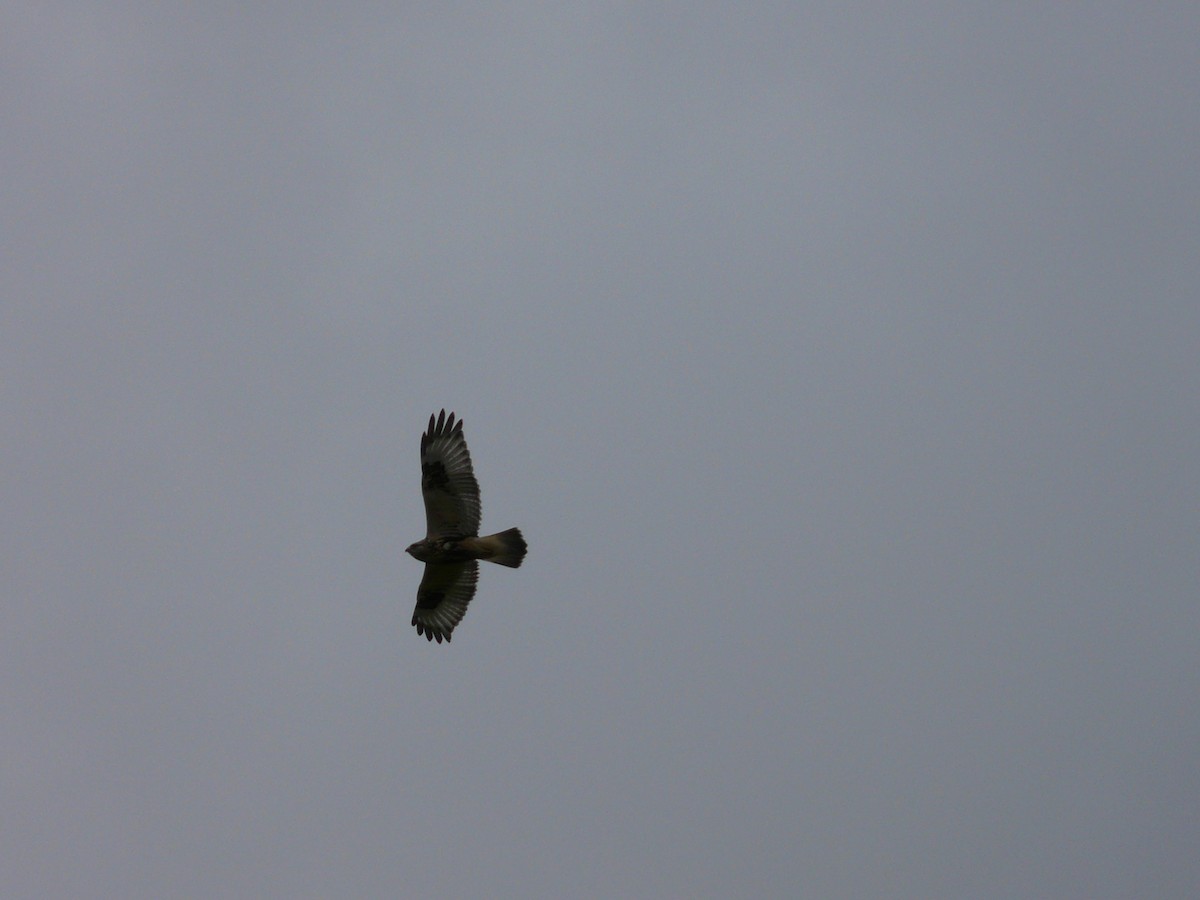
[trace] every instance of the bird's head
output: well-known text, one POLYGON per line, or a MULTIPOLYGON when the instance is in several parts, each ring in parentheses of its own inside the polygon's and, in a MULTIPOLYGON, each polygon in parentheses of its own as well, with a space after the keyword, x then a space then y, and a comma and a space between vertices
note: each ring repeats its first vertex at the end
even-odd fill
POLYGON ((427 540, 422 540, 412 544, 406 548, 406 552, 418 560, 425 561, 428 559, 429 551, 429 544, 427 540))

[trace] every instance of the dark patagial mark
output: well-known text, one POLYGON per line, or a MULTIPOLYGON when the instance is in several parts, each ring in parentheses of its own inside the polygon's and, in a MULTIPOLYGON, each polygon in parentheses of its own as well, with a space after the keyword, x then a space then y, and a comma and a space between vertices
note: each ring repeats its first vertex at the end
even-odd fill
POLYGON ((445 593, 440 590, 435 592, 425 592, 419 596, 417 607, 423 609, 432 609, 437 607, 445 597, 445 593))
POLYGON ((422 467, 423 486, 428 487, 440 487, 448 484, 449 480, 444 464, 441 462, 428 463, 422 467))

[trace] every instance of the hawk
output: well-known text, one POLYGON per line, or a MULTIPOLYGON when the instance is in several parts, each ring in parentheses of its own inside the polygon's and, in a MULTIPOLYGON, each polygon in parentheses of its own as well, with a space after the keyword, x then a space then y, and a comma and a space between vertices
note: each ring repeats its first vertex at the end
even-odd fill
POLYGON ((514 569, 520 566, 527 552, 526 542, 517 528, 482 537, 478 536, 481 514, 480 493, 463 433, 463 422, 443 410, 436 418, 431 414, 428 427, 421 440, 422 490, 426 512, 427 536, 407 547, 406 552, 426 564, 419 588, 412 623, 429 641, 450 642, 453 630, 462 619, 475 592, 478 575, 478 560, 488 560, 514 569))

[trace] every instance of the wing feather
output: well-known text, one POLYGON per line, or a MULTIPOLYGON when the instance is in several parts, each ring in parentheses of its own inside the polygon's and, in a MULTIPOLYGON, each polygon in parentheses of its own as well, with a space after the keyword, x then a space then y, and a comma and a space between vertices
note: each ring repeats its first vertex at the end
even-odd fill
POLYGON ((447 417, 444 408, 436 418, 431 415, 428 428, 421 441, 422 488, 426 511, 427 538, 477 536, 481 517, 480 491, 462 430, 463 423, 461 419, 456 422, 454 412, 447 417))
POLYGON ((478 562, 472 560, 461 563, 427 563, 419 588, 412 623, 420 634, 425 634, 428 640, 440 642, 451 640, 452 631, 462 619, 475 592, 478 574, 478 562))

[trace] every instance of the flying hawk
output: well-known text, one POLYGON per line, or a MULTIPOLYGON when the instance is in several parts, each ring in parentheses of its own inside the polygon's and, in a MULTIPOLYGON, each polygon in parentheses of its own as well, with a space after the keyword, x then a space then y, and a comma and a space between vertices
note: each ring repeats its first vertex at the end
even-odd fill
POLYGON ((475 592, 478 575, 478 560, 487 560, 514 568, 520 566, 527 552, 527 544, 516 527, 483 538, 478 536, 481 513, 480 493, 463 433, 463 422, 443 409, 436 419, 431 415, 428 427, 421 440, 422 486, 427 522, 427 537, 406 548, 406 552, 426 564, 419 588, 412 624, 431 641, 450 641, 453 630, 462 619, 475 592))

